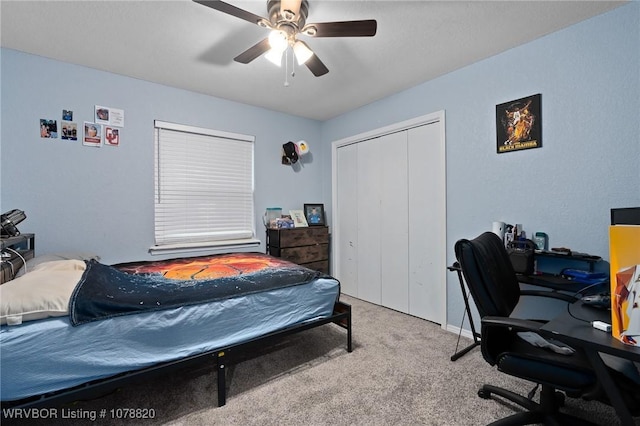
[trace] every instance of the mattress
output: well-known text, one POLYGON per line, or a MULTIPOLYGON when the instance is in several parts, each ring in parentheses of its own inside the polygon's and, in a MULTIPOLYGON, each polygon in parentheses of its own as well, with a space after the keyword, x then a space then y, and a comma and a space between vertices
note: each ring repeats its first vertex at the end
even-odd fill
POLYGON ((0 331, 0 396, 2 401, 10 401, 73 387, 91 381, 232 345, 290 326, 330 316, 339 297, 339 284, 337 280, 324 276, 305 284, 255 293, 213 302, 116 317, 72 327, 67 316, 27 322, 18 326, 1 326, 0 331))

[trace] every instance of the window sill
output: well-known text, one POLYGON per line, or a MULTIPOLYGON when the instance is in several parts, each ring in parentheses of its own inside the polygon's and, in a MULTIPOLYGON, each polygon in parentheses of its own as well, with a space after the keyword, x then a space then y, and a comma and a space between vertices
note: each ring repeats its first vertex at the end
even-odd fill
POLYGON ((154 255, 181 254, 204 252, 211 253, 219 253, 259 247, 261 243, 261 241, 257 239, 244 239, 246 240, 227 241, 196 243, 190 243, 170 244, 159 246, 153 246, 149 248, 149 254, 154 255))

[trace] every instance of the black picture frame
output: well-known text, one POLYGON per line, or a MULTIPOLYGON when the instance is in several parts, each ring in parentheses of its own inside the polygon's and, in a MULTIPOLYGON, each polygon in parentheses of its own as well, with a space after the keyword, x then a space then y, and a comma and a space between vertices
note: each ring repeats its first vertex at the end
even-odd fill
POLYGON ((497 136, 496 147, 498 154, 542 147, 542 126, 541 103, 541 94, 538 94, 496 105, 496 134, 497 136))
POLYGON ((304 214, 309 226, 326 226, 325 218, 324 205, 322 204, 310 204, 304 203, 304 214))

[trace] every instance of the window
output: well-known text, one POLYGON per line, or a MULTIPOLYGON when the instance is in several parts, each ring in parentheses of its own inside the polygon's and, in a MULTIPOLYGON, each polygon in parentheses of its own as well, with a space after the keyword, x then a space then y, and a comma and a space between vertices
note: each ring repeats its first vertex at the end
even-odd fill
POLYGON ((256 245, 260 242, 255 238, 253 161, 254 155, 254 137, 164 122, 155 120, 155 246, 151 248, 151 252, 181 251, 185 249, 195 250, 223 246, 256 245))

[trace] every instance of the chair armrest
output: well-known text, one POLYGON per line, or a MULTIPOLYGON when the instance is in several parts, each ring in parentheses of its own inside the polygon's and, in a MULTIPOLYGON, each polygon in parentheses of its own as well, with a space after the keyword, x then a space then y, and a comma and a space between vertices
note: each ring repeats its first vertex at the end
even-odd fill
POLYGON ((553 298, 571 303, 578 301, 580 298, 572 295, 568 295, 563 293, 559 293, 554 291, 528 290, 521 290, 520 293, 521 296, 533 296, 553 298))
POLYGON ((536 321, 517 318, 494 316, 486 316, 481 318, 481 348, 484 359, 492 365, 495 365, 500 355, 506 351, 510 351, 518 338, 516 332, 530 332, 537 333, 544 324, 536 321))
POLYGON ((537 321, 516 318, 493 316, 486 316, 481 319, 482 327, 501 327, 514 329, 518 331, 531 331, 536 332, 545 324, 537 321))

